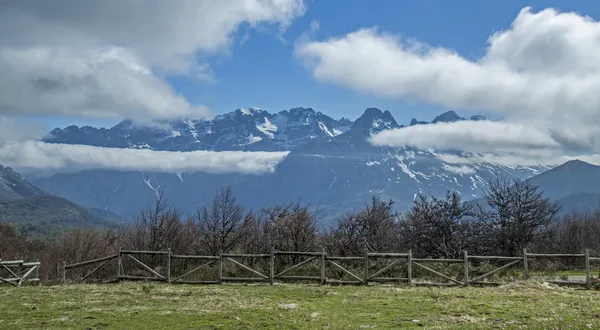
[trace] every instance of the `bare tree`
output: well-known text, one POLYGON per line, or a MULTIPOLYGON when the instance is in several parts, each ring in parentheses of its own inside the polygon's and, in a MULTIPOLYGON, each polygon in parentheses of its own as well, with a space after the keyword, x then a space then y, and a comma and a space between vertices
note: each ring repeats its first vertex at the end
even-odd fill
POLYGON ((164 251, 169 248, 177 251, 186 249, 186 242, 182 242, 181 237, 183 230, 183 224, 181 220, 181 214, 172 207, 168 203, 164 197, 164 192, 160 190, 154 205, 142 210, 136 217, 132 225, 129 229, 125 244, 134 249, 156 251, 164 251))
POLYGON ((267 217, 265 220, 272 246, 279 250, 290 251, 314 251, 317 247, 317 211, 311 211, 308 205, 303 205, 297 202, 286 205, 276 205, 263 211, 267 217))
POLYGON ((205 206, 197 210, 197 218, 199 234, 199 247, 204 251, 212 255, 217 255, 220 251, 227 252, 233 250, 238 244, 242 242, 244 230, 253 218, 253 214, 240 204, 236 200, 230 187, 218 189, 209 208, 205 206))
POLYGON ((474 208, 473 204, 462 202, 459 193, 449 191, 443 199, 421 196, 416 200, 402 222, 402 233, 405 244, 412 248, 418 253, 436 257, 459 258, 464 250, 469 250, 476 253, 486 249, 483 238, 485 227, 474 215, 474 208))
POLYGON ((364 255, 365 249, 371 252, 383 252, 394 249, 397 245, 398 225, 398 215, 393 209, 393 201, 383 201, 376 197, 372 197, 371 202, 366 204, 364 208, 358 212, 352 212, 344 214, 338 218, 334 227, 330 228, 325 237, 327 248, 333 253, 341 255, 364 255))
POLYGON ((490 182, 488 190, 484 195, 487 210, 483 212, 482 216, 492 223, 491 233, 498 252, 505 255, 514 256, 519 254, 521 250, 531 244, 549 238, 548 227, 555 219, 559 211, 559 205, 542 196, 543 192, 536 186, 526 181, 520 181, 513 179, 498 179, 490 182))

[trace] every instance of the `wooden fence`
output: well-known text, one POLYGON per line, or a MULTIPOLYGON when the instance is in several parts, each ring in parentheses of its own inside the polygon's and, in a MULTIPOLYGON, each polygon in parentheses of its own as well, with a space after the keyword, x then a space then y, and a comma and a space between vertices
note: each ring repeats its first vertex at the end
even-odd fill
POLYGON ((85 281, 102 269, 110 281, 119 280, 136 280, 159 281, 171 283, 206 284, 220 284, 224 282, 264 282, 273 285, 274 281, 291 281, 314 282, 322 284, 366 284, 370 282, 391 283, 405 283, 409 285, 459 285, 463 286, 476 285, 497 285, 502 283, 489 281, 490 276, 507 270, 512 267, 522 274, 524 279, 530 278, 529 267, 532 259, 544 258, 548 259, 567 258, 583 261, 585 266, 585 280, 548 280, 554 284, 591 286, 593 281, 590 266, 591 261, 600 261, 600 257, 591 257, 588 249, 583 254, 541 254, 529 253, 524 248, 522 256, 515 257, 497 256, 481 256, 469 255, 465 250, 461 259, 414 258, 410 250, 406 253, 367 253, 363 256, 330 256, 324 251, 318 252, 275 251, 273 248, 269 254, 243 254, 221 253, 217 256, 181 255, 173 254, 170 249, 166 251, 139 251, 119 249, 118 253, 97 259, 71 264, 63 262, 57 266, 57 276, 63 283, 67 283, 67 272, 84 267, 96 266, 72 281, 85 281), (469 271, 474 269, 470 263, 494 262, 494 267, 481 274, 470 276, 469 271), (240 277, 238 272, 233 276, 225 276, 223 267, 234 268, 250 275, 240 277), (414 275, 416 271, 434 278, 444 280, 444 282, 425 281, 414 275), (457 264, 460 274, 455 277, 443 272, 450 268, 450 264, 457 264), (276 261, 286 258, 296 261, 280 265, 280 269, 276 269, 276 261), (172 263, 178 261, 185 261, 185 267, 173 268, 172 263), (256 265, 261 261, 267 264, 263 270, 256 265), (106 266, 116 260, 114 271, 106 266), (291 275, 294 271, 305 270, 302 275, 291 275), (143 257, 153 261, 154 267, 147 261, 142 261, 143 257), (431 265, 444 265, 437 270, 431 265), (354 262, 355 268, 344 265, 354 262), (212 266, 215 272, 205 271, 212 266), (336 272, 335 277, 326 274, 336 272), (398 265, 406 268, 398 269, 398 265), (130 272, 136 271, 137 275, 130 272))
POLYGON ((39 270, 40 262, 25 262, 22 260, 0 260, 0 282, 20 287, 24 282, 39 282, 39 278, 38 274, 39 270))

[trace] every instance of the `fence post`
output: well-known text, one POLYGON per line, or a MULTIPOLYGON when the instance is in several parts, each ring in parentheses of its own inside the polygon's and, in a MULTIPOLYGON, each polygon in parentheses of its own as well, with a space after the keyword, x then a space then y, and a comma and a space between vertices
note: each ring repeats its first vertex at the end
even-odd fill
POLYGON ((529 279, 528 262, 527 253, 527 249, 525 248, 523 248, 523 258, 524 276, 525 280, 529 279))
POLYGON ((171 276, 170 278, 171 272, 171 248, 168 248, 167 251, 167 262, 166 277, 167 283, 171 284, 171 276))
POLYGON ((270 281, 270 285, 272 286, 274 282, 274 255, 275 255, 274 251, 274 247, 272 245, 271 249, 270 258, 270 277, 269 275, 270 281))
POLYGON ((412 249, 409 249, 408 253, 407 262, 407 272, 408 282, 411 287, 413 285, 412 270, 412 249))
POLYGON ((223 255, 222 248, 219 253, 219 257, 218 272, 218 284, 222 284, 223 263, 223 255))
MULTIPOLYGON (((38 286, 41 285, 41 280, 39 278, 39 271, 40 265, 38 265, 35 270, 36 271, 35 276, 36 279, 38 279, 37 284, 38 282, 38 286)), ((40 260, 38 259, 35 261, 40 262, 40 260)))
POLYGON ((325 285, 325 271, 326 253, 325 248, 322 249, 321 262, 321 285, 325 285))
POLYGON ((117 261, 117 271, 116 273, 117 277, 117 281, 119 281, 121 277, 122 260, 122 256, 121 247, 118 248, 117 261))
POLYGON ((66 282, 66 261, 62 261, 62 283, 65 284, 66 282))
POLYGON ((465 286, 469 286, 469 269, 468 256, 468 252, 465 250, 464 252, 463 250, 464 269, 464 284, 465 286))
POLYGON ((59 281, 60 281, 61 278, 60 273, 60 262, 58 262, 56 266, 56 280, 59 281))
POLYGON ((588 248, 586 248, 585 251, 585 259, 586 277, 586 284, 587 288, 590 288, 591 287, 590 268, 590 252, 588 248))
POLYGON ((364 278, 364 284, 367 285, 368 285, 369 272, 369 268, 368 251, 369 253, 368 249, 369 248, 365 249, 365 261, 364 278))

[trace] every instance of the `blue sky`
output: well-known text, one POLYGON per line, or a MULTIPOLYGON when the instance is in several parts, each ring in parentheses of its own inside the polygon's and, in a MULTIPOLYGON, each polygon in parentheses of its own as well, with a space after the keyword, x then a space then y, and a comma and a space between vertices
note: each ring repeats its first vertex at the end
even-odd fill
MULTIPOLYGON (((310 30, 311 21, 318 21, 320 26, 313 38, 320 40, 347 34, 361 28, 377 26, 384 30, 429 44, 453 49, 468 59, 477 59, 485 53, 486 41, 490 33, 508 28, 521 8, 532 5, 534 12, 549 7, 555 7, 563 11, 576 11, 595 18, 599 17, 600 5, 593 1, 521 1, 511 0, 495 1, 465 0, 458 2, 439 0, 402 1, 396 0, 308 0, 306 14, 295 20, 284 35, 285 42, 275 38, 273 28, 263 31, 244 28, 238 30, 235 44, 228 57, 216 56, 209 59, 218 82, 212 83, 199 82, 180 76, 171 76, 166 79, 176 91, 181 94, 192 104, 202 104, 208 106, 215 114, 227 112, 240 107, 258 107, 273 112, 298 106, 311 107, 335 117, 347 117, 353 119, 360 115, 365 108, 373 106, 390 110, 399 123, 407 123, 413 117, 423 120, 430 120, 436 115, 449 109, 429 104, 385 98, 319 82, 293 56, 294 41, 310 30), (248 41, 241 42, 243 35, 249 35, 248 41)), ((31 117, 33 121, 52 127, 71 125, 111 126, 119 120, 104 120, 76 117, 31 117)), ((478 111, 456 110, 466 116, 478 111)))

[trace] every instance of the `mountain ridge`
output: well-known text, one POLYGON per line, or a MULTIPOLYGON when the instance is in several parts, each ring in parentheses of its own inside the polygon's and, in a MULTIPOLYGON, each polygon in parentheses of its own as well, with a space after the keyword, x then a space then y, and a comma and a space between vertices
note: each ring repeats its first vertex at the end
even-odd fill
MULTIPOLYGON (((200 172, 175 174, 100 170, 61 174, 35 179, 35 184, 55 194, 86 206, 114 212, 128 218, 154 198, 156 187, 165 187, 166 197, 185 213, 193 214, 196 207, 209 201, 212 192, 222 185, 231 185, 242 200, 255 210, 267 204, 300 200, 322 206, 330 216, 368 201, 372 194, 394 199, 399 210, 408 208, 417 194, 444 195, 448 190, 459 191, 465 199, 478 197, 489 180, 506 173, 519 178, 527 178, 546 169, 542 167, 510 167, 485 162, 457 165, 444 161, 435 150, 421 150, 410 147, 396 148, 372 145, 367 139, 384 130, 402 128, 389 111, 371 107, 355 120, 336 120, 313 109, 299 107, 272 114, 256 108, 235 110, 208 120, 191 122, 182 118, 171 122, 169 126, 177 132, 158 137, 155 128, 132 127, 133 123, 127 122, 116 125, 117 137, 134 137, 129 141, 121 139, 119 144, 138 149, 139 136, 145 137, 145 149, 181 151, 200 150, 290 151, 276 167, 275 172, 252 177, 236 174, 212 175, 200 172), (149 177, 153 178, 151 188, 148 184, 149 177), (154 135, 155 140, 147 140, 154 135)), ((108 145, 119 139, 106 135, 110 130, 97 130, 95 144, 108 145)), ((436 117, 438 122, 458 120, 466 120, 451 110, 436 117)), ((61 143, 82 143, 78 130, 71 127, 74 137, 63 136, 61 143)), ((469 157, 473 154, 456 151, 446 151, 458 157, 469 157)), ((482 120, 483 116, 475 116, 477 120, 482 120)))

